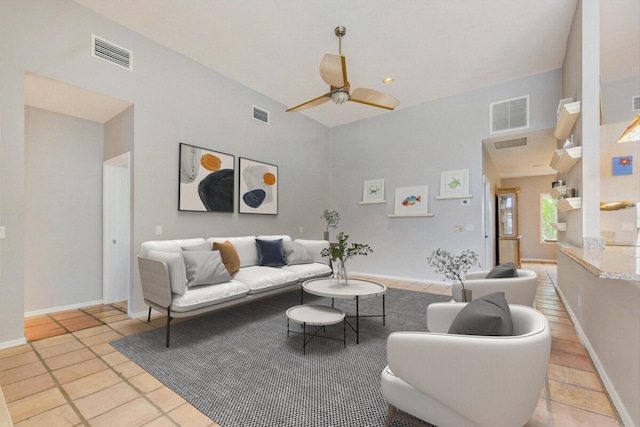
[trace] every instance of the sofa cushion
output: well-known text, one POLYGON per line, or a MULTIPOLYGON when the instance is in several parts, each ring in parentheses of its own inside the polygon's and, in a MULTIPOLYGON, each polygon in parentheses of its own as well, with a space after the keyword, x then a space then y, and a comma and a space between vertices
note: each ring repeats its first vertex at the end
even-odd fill
POLYGON ((184 251, 210 251, 212 250, 212 246, 211 244, 207 242, 203 242, 203 243, 192 245, 185 246, 181 246, 181 250, 184 251))
POLYGON ((172 252, 167 252, 156 250, 150 250, 146 257, 156 260, 161 261, 166 263, 168 268, 171 291, 176 294, 183 295, 186 290, 186 270, 182 255, 180 253, 172 252))
POLYGON ((288 251, 285 251, 286 260, 286 264, 289 265, 307 264, 313 262, 313 259, 309 253, 306 249, 301 243, 296 241, 292 243, 292 249, 288 251))
POLYGON ((510 336, 513 332, 513 326, 509 306, 505 298, 505 292, 496 292, 472 301, 462 308, 451 324, 448 333, 453 334, 473 335, 496 336, 510 336))
POLYGON ((154 241, 147 241, 142 243, 141 248, 141 256, 148 257, 150 250, 154 250, 166 252, 181 253, 181 246, 188 246, 200 244, 206 242, 204 238, 193 238, 189 239, 162 240, 154 241))
POLYGON ((501 264, 495 267, 491 270, 489 272, 485 278, 507 278, 518 277, 517 268, 513 262, 501 264))
POLYGON ((264 240, 256 238, 255 240, 258 250, 258 265, 263 266, 269 266, 274 267, 286 265, 286 261, 284 257, 282 239, 272 240, 264 240))
POLYGON ((189 288, 184 295, 174 295, 171 306, 172 312, 187 312, 214 305, 223 303, 227 301, 242 297, 248 293, 249 289, 244 283, 233 280, 219 284, 213 285, 206 285, 189 288))
POLYGON ((228 273, 232 274, 238 271, 240 267, 240 259, 236 250, 234 246, 230 242, 226 241, 224 243, 220 243, 216 242, 213 243, 213 251, 219 251, 222 261, 228 273))
POLYGON ((299 279, 306 280, 319 277, 324 277, 329 275, 332 273, 332 269, 328 265, 320 263, 306 263, 304 264, 288 265, 281 268, 284 270, 290 271, 297 275, 299 279))
POLYGON ((231 280, 231 277, 225 268, 219 251, 184 251, 182 255, 184 260, 187 278, 187 288, 203 285, 208 285, 222 283, 231 280))
POLYGON ((206 241, 215 242, 220 242, 220 243, 228 241, 233 245, 240 259, 240 267, 253 266, 258 264, 258 254, 254 236, 243 236, 241 237, 236 237, 220 238, 216 237, 208 239, 206 241))
POLYGON ((258 293, 298 282, 298 276, 294 273, 283 268, 277 268, 262 266, 250 266, 248 267, 242 267, 238 272, 234 274, 233 279, 245 283, 250 289, 249 293, 252 294, 258 293))

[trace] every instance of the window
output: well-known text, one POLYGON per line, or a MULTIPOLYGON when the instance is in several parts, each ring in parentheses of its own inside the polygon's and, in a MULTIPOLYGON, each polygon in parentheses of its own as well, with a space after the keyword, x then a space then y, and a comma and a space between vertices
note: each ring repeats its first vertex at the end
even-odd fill
POLYGON ((557 212, 556 199, 547 193, 542 193, 540 196, 540 230, 541 242, 557 242, 557 230, 550 225, 556 223, 557 223, 557 212))

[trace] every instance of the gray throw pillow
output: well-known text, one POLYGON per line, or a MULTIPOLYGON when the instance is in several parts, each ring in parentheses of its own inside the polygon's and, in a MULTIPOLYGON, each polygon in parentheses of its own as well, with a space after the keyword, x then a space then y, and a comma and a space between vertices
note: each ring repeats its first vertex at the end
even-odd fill
POLYGON ((313 263, 313 258, 302 244, 298 242, 294 241, 293 244, 293 249, 289 250, 286 254, 286 259, 287 265, 292 265, 313 263))
POLYGON ((450 334, 476 335, 491 336, 509 336, 513 334, 513 325, 509 307, 504 292, 496 292, 477 299, 469 303, 461 310, 453 321, 448 332, 450 334))
POLYGON ((183 251, 182 255, 184 259, 187 278, 187 288, 204 285, 216 284, 226 282, 231 280, 231 276, 227 271, 222 261, 219 251, 183 251))
POLYGON ((182 246, 181 249, 183 251, 211 251, 213 246, 209 243, 205 242, 200 244, 188 246, 182 246))
POLYGON ((487 274, 486 278, 507 278, 518 277, 517 268, 513 262, 501 264, 495 267, 487 274))

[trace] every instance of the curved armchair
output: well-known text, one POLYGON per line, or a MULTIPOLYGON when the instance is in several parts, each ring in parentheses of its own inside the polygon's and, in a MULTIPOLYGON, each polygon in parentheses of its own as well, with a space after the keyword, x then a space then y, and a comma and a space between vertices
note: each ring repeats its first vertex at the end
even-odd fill
POLYGON ((450 324, 466 303, 432 303, 427 310, 427 326, 431 332, 398 332, 390 334, 387 343, 387 366, 381 374, 381 392, 389 404, 387 427, 394 416, 404 417, 396 412, 396 408, 440 427, 507 427, 522 426, 528 422, 536 406, 544 383, 551 347, 551 336, 548 322, 541 312, 529 307, 509 305, 514 327, 514 336, 493 337, 447 334, 450 324))
MULTIPOLYGON (((476 299, 495 292, 504 292, 506 300, 510 304, 517 304, 535 307, 535 299, 537 287, 537 276, 534 271, 518 269, 518 277, 506 278, 485 278, 490 271, 477 271, 467 273, 464 283, 465 289, 472 289, 472 298, 476 299)), ((455 282, 452 286, 452 293, 453 299, 457 302, 462 302, 462 288, 460 282, 455 282)))

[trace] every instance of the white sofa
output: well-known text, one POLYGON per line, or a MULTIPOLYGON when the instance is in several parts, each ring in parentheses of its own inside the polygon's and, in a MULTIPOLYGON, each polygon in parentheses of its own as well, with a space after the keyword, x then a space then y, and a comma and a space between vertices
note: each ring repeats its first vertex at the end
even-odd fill
POLYGON ((144 300, 149 307, 149 320, 152 308, 167 315, 167 324, 166 347, 170 344, 170 321, 174 318, 186 317, 205 313, 298 287, 304 281, 312 278, 329 276, 332 272, 328 258, 323 258, 320 254, 323 248, 329 248, 329 242, 324 240, 311 240, 297 239, 293 241, 288 235, 267 235, 263 236, 218 237, 152 241, 143 242, 138 260, 144 300), (236 251, 240 260, 240 269, 231 275, 231 279, 221 283, 187 286, 187 274, 182 248, 197 247, 205 244, 210 248, 214 242, 222 243, 227 242, 232 244, 236 251), (301 247, 306 259, 304 263, 296 263, 292 265, 270 266, 259 265, 259 253, 256 240, 282 240, 282 248, 285 254, 291 254, 296 247, 300 254, 301 247))
MULTIPOLYGON (((537 288, 537 276, 535 272, 531 270, 517 269, 518 277, 490 278, 485 278, 490 271, 476 271, 467 273, 464 283, 465 289, 472 290, 472 298, 476 299, 495 292, 504 292, 508 303, 535 307, 535 300, 537 288)), ((462 302, 462 287, 460 282, 454 282, 452 286, 452 296, 454 301, 458 302, 462 302)))

